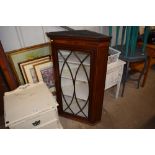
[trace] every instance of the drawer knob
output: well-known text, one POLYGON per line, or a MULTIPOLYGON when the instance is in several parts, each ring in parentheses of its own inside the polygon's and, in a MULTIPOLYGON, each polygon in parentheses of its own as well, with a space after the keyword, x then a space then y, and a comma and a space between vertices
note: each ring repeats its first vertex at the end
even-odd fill
POLYGON ((39 125, 41 121, 39 120, 32 123, 33 126, 38 126, 39 125))

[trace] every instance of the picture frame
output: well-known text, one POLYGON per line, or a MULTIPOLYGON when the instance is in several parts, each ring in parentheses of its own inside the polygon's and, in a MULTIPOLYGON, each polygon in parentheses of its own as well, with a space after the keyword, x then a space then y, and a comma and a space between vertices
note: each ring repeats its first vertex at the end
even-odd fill
POLYGON ((22 62, 18 64, 22 75, 25 83, 34 83, 38 82, 38 80, 35 72, 33 66, 35 64, 39 64, 37 63, 43 62, 50 61, 50 56, 45 56, 43 57, 27 61, 22 62))
POLYGON ((6 55, 10 64, 11 67, 14 73, 19 84, 24 84, 24 79, 21 72, 18 64, 21 62, 29 60, 33 60, 33 59, 42 57, 43 56, 51 55, 51 47, 49 42, 47 43, 45 43, 41 44, 28 47, 12 51, 6 53, 6 55))
POLYGON ((50 61, 46 61, 48 62, 41 62, 37 64, 32 65, 34 66, 34 69, 36 73, 38 81, 44 81, 52 93, 56 92, 55 91, 55 83, 54 76, 53 63, 50 61))

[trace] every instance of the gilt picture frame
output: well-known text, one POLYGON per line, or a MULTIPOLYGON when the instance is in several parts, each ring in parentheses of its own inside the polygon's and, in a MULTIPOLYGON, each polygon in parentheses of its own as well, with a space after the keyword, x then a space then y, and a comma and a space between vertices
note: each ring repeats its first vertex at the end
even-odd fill
POLYGON ((18 64, 21 62, 26 61, 32 60, 36 58, 39 58, 43 56, 51 55, 51 50, 50 43, 44 43, 42 44, 36 45, 29 47, 24 48, 12 51, 6 53, 6 55, 9 61, 11 67, 14 72, 14 73, 19 84, 24 84, 24 79, 21 72, 18 64))
POLYGON ((38 64, 38 63, 50 61, 50 56, 45 56, 37 59, 35 59, 28 61, 19 63, 19 67, 23 77, 25 83, 34 83, 38 82, 38 80, 35 72, 33 66, 34 64, 38 64))
POLYGON ((52 93, 55 92, 55 86, 54 73, 53 66, 53 62, 49 61, 45 62, 41 62, 37 64, 35 64, 33 65, 37 76, 38 81, 44 81, 52 93))

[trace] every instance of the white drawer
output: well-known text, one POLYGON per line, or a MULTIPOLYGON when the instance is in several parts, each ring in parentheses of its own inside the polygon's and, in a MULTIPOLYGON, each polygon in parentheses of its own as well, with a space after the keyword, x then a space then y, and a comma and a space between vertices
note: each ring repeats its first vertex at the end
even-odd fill
POLYGON ((122 68, 122 66, 115 66, 115 67, 108 69, 107 67, 107 74, 109 74, 116 71, 117 72, 119 72, 122 68))
POLYGON ((10 128, 15 129, 26 129, 39 128, 39 126, 41 126, 46 123, 53 120, 58 119, 57 109, 56 111, 56 109, 51 109, 53 110, 46 111, 32 117, 25 119, 24 120, 17 123, 12 124, 8 127, 10 128))
POLYGON ((107 74, 106 77, 105 89, 107 89, 117 84, 119 80, 119 71, 117 70, 115 71, 114 71, 110 73, 107 74))
POLYGON ((56 121, 49 122, 38 128, 41 129, 62 129, 62 127, 59 120, 54 120, 56 121))

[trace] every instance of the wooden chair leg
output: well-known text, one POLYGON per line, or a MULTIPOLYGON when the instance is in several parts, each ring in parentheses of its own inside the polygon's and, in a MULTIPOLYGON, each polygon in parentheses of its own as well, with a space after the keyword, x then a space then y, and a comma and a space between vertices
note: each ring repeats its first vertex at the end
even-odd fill
POLYGON ((144 74, 145 74, 147 67, 147 60, 145 60, 144 63, 144 65, 140 73, 140 75, 138 79, 138 81, 137 90, 139 88, 141 79, 144 74))
POLYGON ((123 79, 122 83, 123 81, 123 85, 121 97, 125 96, 124 95, 124 93, 126 82, 128 77, 129 63, 128 61, 124 68, 124 72, 123 75, 124 73, 123 78, 123 79))
POLYGON ((143 81, 141 86, 144 87, 145 85, 148 74, 149 68, 150 70, 151 62, 151 58, 149 57, 147 61, 146 70, 144 74, 144 76, 143 81))

